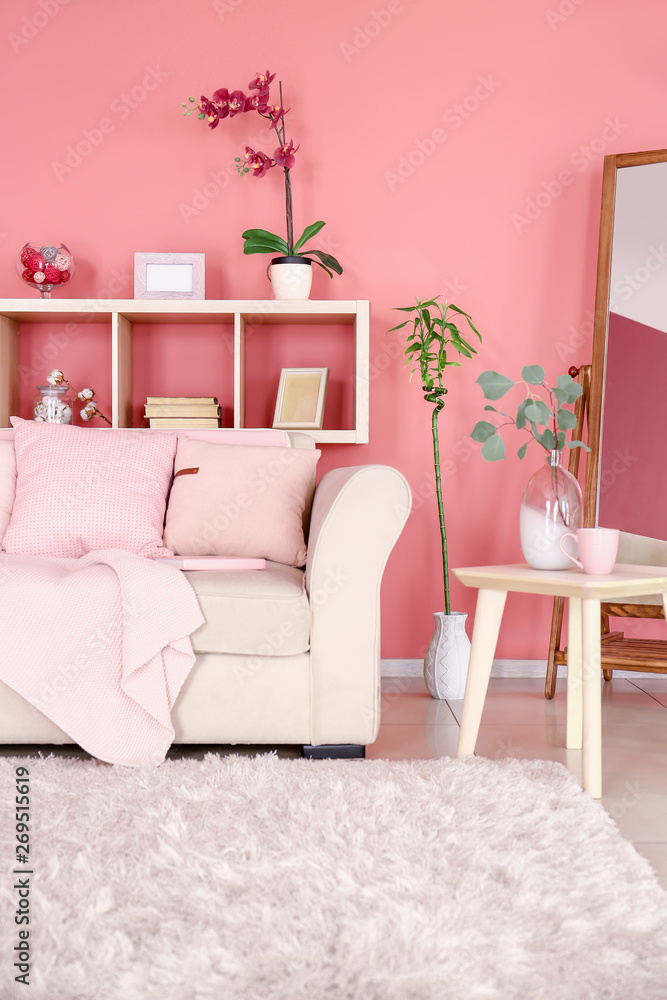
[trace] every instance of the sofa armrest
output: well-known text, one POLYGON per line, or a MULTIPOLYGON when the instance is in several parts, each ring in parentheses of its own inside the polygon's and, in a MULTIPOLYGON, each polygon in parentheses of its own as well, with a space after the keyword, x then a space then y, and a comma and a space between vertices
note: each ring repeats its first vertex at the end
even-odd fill
MULTIPOLYGON (((619 545, 617 557, 617 562, 637 565, 658 566, 667 566, 667 541, 621 531, 619 537, 619 545)), ((663 605, 662 594, 652 594, 640 597, 618 598, 615 603, 663 605)))
POLYGON ((380 586, 385 565, 409 515, 412 500, 410 488, 403 474, 388 466, 371 465, 334 470, 326 474, 316 489, 312 512, 306 569, 306 582, 311 608, 311 743, 370 743, 377 737, 380 711, 380 586))

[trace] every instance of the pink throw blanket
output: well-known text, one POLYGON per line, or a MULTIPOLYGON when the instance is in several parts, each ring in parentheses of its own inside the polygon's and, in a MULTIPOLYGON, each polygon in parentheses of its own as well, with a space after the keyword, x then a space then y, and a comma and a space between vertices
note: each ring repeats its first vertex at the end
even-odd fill
POLYGON ((204 621, 195 593, 179 569, 123 551, 113 549, 88 554, 76 560, 2 554, 0 560, 0 679, 57 724, 88 753, 106 762, 136 766, 153 766, 162 762, 175 735, 169 712, 195 660, 189 636, 204 621))

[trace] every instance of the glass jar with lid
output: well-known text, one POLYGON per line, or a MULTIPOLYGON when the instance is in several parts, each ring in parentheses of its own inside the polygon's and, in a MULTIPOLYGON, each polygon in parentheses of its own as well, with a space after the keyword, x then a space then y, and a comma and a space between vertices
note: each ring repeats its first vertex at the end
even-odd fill
POLYGON ((38 421, 66 424, 71 424, 73 420, 73 400, 69 386, 65 385, 54 386, 50 385, 37 386, 37 393, 33 400, 33 420, 38 421))

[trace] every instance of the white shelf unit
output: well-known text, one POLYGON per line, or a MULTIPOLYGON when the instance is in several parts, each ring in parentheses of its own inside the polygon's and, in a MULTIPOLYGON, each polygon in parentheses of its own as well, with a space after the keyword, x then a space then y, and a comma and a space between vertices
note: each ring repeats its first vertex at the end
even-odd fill
POLYGON ((44 300, 0 299, 0 426, 9 426, 9 416, 19 412, 19 339, 21 323, 109 323, 111 327, 112 427, 132 427, 132 386, 133 326, 141 324, 206 324, 233 325, 234 348, 233 352, 234 428, 245 427, 245 325, 259 324, 275 326, 296 324, 351 325, 353 329, 353 425, 351 429, 308 430, 317 443, 369 443, 369 302, 365 300, 330 301, 326 300, 289 301, 269 300, 98 300, 53 298, 44 300))

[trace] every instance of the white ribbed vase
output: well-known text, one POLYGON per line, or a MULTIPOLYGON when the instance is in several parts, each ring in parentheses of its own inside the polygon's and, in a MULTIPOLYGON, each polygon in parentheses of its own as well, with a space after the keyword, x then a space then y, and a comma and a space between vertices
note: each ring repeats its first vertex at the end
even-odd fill
POLYGON ((433 613, 435 624, 435 630, 424 659, 424 677, 427 688, 432 698, 458 700, 464 697, 469 664, 471 644, 465 630, 467 614, 455 612, 447 615, 443 612, 433 613))

